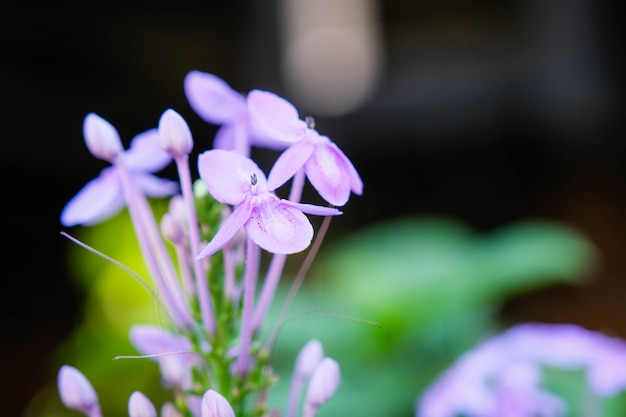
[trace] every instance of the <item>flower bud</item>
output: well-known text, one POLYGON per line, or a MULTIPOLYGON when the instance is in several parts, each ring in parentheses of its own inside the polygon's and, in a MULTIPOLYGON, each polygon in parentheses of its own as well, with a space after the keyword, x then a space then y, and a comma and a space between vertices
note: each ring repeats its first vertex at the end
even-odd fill
POLYGON ((98 397, 93 387, 86 377, 77 369, 69 365, 63 365, 60 369, 58 375, 58 387, 61 400, 66 407, 83 413, 88 416, 100 416, 100 409, 98 397))
POLYGON ((83 124, 83 133, 86 145, 91 153, 97 158, 113 163, 118 155, 123 152, 123 147, 117 130, 107 121, 94 113, 89 113, 85 118, 83 124))
POLYGON ((304 346, 299 353, 296 359, 294 371, 294 377, 295 377, 301 380, 308 380, 312 375, 318 365, 324 357, 323 348, 319 340, 313 339, 304 346))
POLYGON ((340 381, 340 372, 338 364, 335 360, 325 357, 319 364, 315 370, 310 380, 304 407, 303 417, 313 417, 318 409, 332 397, 337 389, 340 381))
POLYGON ((204 395, 202 399, 201 412, 201 417, 235 417, 234 411, 228 401, 220 394, 215 391, 210 389, 204 395))
POLYGON ((170 213, 165 213, 161 220, 160 225, 161 232, 165 238, 175 244, 181 244, 184 240, 184 231, 180 224, 174 216, 170 213))
POLYGON ((162 417, 183 417, 183 415, 176 407, 173 403, 169 402, 165 402, 161 408, 160 415, 162 417))
POLYGON ((157 417, 156 409, 150 400, 142 393, 138 391, 136 391, 131 394, 129 401, 128 408, 129 417, 157 417))
POLYGON ((159 121, 159 133, 162 147, 175 158, 189 154, 192 150, 193 146, 193 139, 189 128, 186 122, 178 113, 171 109, 167 109, 162 115, 159 121))

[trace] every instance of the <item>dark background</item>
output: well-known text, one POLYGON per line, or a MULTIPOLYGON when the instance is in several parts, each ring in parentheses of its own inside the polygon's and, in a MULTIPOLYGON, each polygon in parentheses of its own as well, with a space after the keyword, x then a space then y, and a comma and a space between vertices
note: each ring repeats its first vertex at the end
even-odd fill
MULTIPOLYGON (((460 219, 480 231, 488 231, 519 219, 539 217, 564 221, 586 234, 599 248, 603 261, 591 285, 583 288, 554 288, 511 300, 502 313, 513 320, 569 321, 626 337, 625 303, 626 289, 626 198, 626 149, 623 142, 624 78, 623 17, 607 3, 581 0, 442 2, 385 0, 378 3, 380 32, 384 54, 378 85, 364 106, 337 117, 316 117, 318 130, 332 138, 350 157, 363 177, 366 192, 346 205, 346 215, 332 225, 329 240, 382 219, 401 215, 438 214, 460 219)), ((57 374, 45 357, 80 321, 81 299, 67 274, 64 255, 68 243, 60 235, 59 215, 65 203, 105 165, 88 154, 82 139, 82 121, 87 112, 96 112, 115 125, 127 144, 133 135, 156 125, 163 110, 173 107, 187 119, 196 138, 208 144, 216 128, 203 122, 189 107, 182 89, 184 74, 194 69, 215 73, 237 90, 268 89, 288 98, 303 110, 281 80, 278 1, 147 2, 142 8, 130 2, 88 3, 23 1, 3 6, 0 22, 0 133, 4 231, 2 287, 1 414, 18 416, 39 387, 57 374)))

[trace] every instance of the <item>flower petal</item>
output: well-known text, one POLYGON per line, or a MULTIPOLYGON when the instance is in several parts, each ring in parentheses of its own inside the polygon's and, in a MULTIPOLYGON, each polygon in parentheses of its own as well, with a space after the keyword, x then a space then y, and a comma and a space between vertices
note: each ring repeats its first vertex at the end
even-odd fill
POLYGON ((329 142, 328 146, 330 146, 338 156, 338 157, 344 161, 345 166, 347 169, 350 180, 350 184, 352 192, 357 195, 362 195, 363 191, 363 183, 361 178, 356 169, 350 160, 336 144, 332 142, 329 142))
POLYGON ((282 142, 286 144, 290 144, 300 139, 304 134, 307 128, 306 123, 302 120, 300 120, 296 108, 288 101, 270 92, 262 90, 252 90, 247 97, 247 104, 251 122, 255 135, 270 140, 282 142))
POLYGON ((280 254, 290 254, 302 251, 309 245, 313 235, 313 228, 306 216, 299 210, 289 205, 282 203, 275 195, 267 194, 255 199, 250 217, 245 226, 248 237, 264 249, 270 252, 280 254))
POLYGON ((250 141, 247 124, 239 118, 231 124, 221 126, 216 133, 213 142, 213 148, 216 149, 233 150, 243 155, 248 156, 250 149, 250 141))
POLYGON ((172 160, 172 156, 164 150, 161 144, 160 137, 158 129, 153 128, 139 134, 132 139, 130 147, 124 154, 124 162, 128 168, 132 171, 140 170, 150 172, 156 172, 166 167, 172 160))
MULTIPOLYGON (((132 345, 143 355, 151 355, 175 352, 189 351, 193 350, 192 344, 185 336, 173 334, 158 326, 146 325, 134 325, 130 331, 130 340, 132 345)), ((190 357, 193 355, 185 355, 190 357)), ((155 360, 158 358, 152 358, 155 360)))
POLYGON ((222 203, 233 205, 237 205, 251 189, 251 175, 256 174, 258 186, 265 186, 267 182, 265 175, 259 167, 251 160, 233 151, 218 149, 203 152, 198 158, 198 171, 200 176, 210 193, 214 198, 222 203))
POLYGON ((237 233, 250 217, 252 209, 249 194, 233 211, 229 217, 223 221, 214 237, 205 247, 195 259, 200 259, 215 253, 230 241, 237 233))
POLYGON ((111 217, 121 210, 125 205, 125 201, 118 175, 114 167, 108 167, 103 170, 98 177, 88 182, 66 205, 61 214, 61 223, 66 226, 72 226, 80 224, 85 225, 92 225, 105 220, 111 217))
POLYGON ((185 94, 191 106, 197 114, 207 122, 215 124, 223 124, 231 122, 238 114, 245 111, 246 107, 245 99, 242 95, 231 88, 225 81, 213 74, 197 71, 191 71, 185 76, 184 85, 185 94))
POLYGON ((140 172, 135 172, 133 175, 133 179, 145 195, 157 198, 164 197, 176 194, 179 190, 179 186, 177 182, 157 177, 151 174, 140 172))
POLYGON ((334 216, 344 214, 339 210, 332 207, 327 207, 310 204, 300 203, 289 201, 290 200, 280 199, 281 203, 287 205, 296 209, 304 213, 315 215, 324 216, 334 216))
POLYGON ((314 146, 310 141, 302 140, 287 148, 278 158, 275 162, 268 176, 268 188, 271 190, 275 190, 287 182, 305 164, 312 154, 314 150, 314 146))
POLYGON ((321 196, 332 205, 339 206, 343 206, 349 199, 351 188, 351 180, 349 170, 346 166, 345 160, 332 148, 326 143, 316 145, 315 150, 305 165, 305 171, 308 179, 321 196))

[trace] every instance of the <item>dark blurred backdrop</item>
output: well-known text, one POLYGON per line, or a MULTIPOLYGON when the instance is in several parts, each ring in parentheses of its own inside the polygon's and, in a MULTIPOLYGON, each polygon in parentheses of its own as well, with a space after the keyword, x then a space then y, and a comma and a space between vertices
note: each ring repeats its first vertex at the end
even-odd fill
POLYGON ((344 0, 340 1, 259 1, 149 2, 141 7, 132 2, 10 2, 0 14, 0 103, 2 159, 4 237, 2 287, 1 414, 18 416, 39 387, 57 374, 45 356, 67 336, 79 319, 81 300, 66 271, 64 253, 69 243, 60 236, 59 213, 66 202, 105 165, 88 154, 82 139, 82 120, 89 111, 98 113, 116 126, 127 144, 132 136, 156 125, 163 110, 173 108, 187 118, 199 149, 210 146, 215 127, 205 123, 190 109, 183 92, 183 76, 193 69, 214 73, 242 92, 255 88, 271 90, 295 103, 303 115, 314 115, 319 131, 331 137, 350 157, 363 177, 366 192, 346 205, 346 215, 332 225, 329 240, 379 220, 402 215, 437 214, 459 219, 484 232, 519 219, 542 217, 566 222, 582 231, 597 245, 604 260, 591 285, 584 288, 554 288, 511 300, 502 313, 513 320, 568 321, 626 336, 625 304, 626 288, 626 172, 622 125, 624 90, 623 18, 614 4, 589 0, 465 1, 344 0))

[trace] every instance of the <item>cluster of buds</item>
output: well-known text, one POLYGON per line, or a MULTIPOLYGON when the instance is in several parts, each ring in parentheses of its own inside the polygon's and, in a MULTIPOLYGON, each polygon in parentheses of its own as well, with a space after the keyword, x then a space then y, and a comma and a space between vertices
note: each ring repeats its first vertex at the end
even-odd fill
MULTIPOLYGON (((260 331, 280 280, 287 256, 308 249, 314 237, 314 229, 306 214, 325 217, 316 239, 320 239, 332 216, 342 214, 336 207, 344 206, 352 193, 360 195, 364 186, 354 166, 337 145, 317 131, 312 118, 301 120, 295 106, 269 91, 253 90, 244 96, 214 75, 193 70, 185 77, 184 88, 191 107, 206 121, 219 126, 211 149, 200 153, 197 162, 198 179, 192 179, 189 159, 194 143, 189 126, 180 114, 170 108, 161 115, 157 127, 135 136, 126 151, 116 129, 106 120, 92 112, 84 118, 83 135, 91 154, 112 164, 81 189, 62 211, 61 222, 66 227, 100 223, 127 207, 157 301, 168 320, 163 326, 139 324, 130 329, 130 340, 141 355, 157 362, 164 384, 173 391, 173 400, 162 405, 161 417, 188 416, 196 417, 276 415, 277 410, 268 410, 265 393, 276 380, 270 366, 271 348, 260 340, 260 331), (268 176, 250 159, 251 147, 263 147, 280 152, 268 176), (301 203, 306 178, 329 206, 301 203), (170 198, 169 211, 157 222, 148 198, 170 198), (153 174, 175 161, 179 182, 163 179, 153 174), (264 279, 259 281, 262 250, 272 254, 264 279), (280 199, 275 191, 290 181, 289 197, 280 199)), ((324 356, 320 341, 314 340, 305 345, 296 361, 286 417, 297 416, 302 388, 308 385, 301 415, 311 417, 334 394, 340 380, 339 365, 332 359, 324 356)), ((98 396, 86 377, 73 366, 63 365, 58 374, 59 395, 66 406, 91 417, 102 415, 98 396)), ((131 417, 157 416, 156 406, 139 390, 130 396, 128 411, 131 417)))

